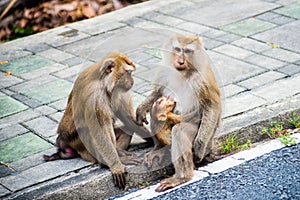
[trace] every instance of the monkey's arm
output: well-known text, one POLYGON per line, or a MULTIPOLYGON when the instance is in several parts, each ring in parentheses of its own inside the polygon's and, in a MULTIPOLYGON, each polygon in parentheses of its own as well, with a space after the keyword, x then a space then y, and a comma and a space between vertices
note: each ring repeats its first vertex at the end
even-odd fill
POLYGON ((204 158, 210 149, 208 149, 212 141, 217 128, 218 128, 220 120, 221 114, 221 109, 216 105, 204 108, 203 113, 201 119, 201 123, 196 136, 194 143, 194 151, 200 162, 203 158, 204 158))
POLYGON ((177 115, 171 112, 170 112, 167 114, 167 118, 172 121, 173 124, 177 124, 181 122, 183 118, 183 116, 181 115, 177 115))
POLYGON ((142 125, 144 123, 148 124, 149 122, 147 120, 146 116, 147 112, 149 112, 153 104, 161 95, 160 89, 156 87, 155 87, 152 93, 148 96, 147 97, 144 101, 144 102, 139 105, 136 110, 136 120, 139 125, 142 125))

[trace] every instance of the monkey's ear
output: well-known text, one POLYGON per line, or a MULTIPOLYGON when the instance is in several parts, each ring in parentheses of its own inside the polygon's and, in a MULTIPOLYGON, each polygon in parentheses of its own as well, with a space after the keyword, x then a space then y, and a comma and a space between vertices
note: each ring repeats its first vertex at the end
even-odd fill
POLYGON ((161 113, 157 115, 157 119, 160 121, 166 121, 167 120, 167 116, 166 113, 161 113))
POLYGON ((105 60, 101 68, 101 71, 107 73, 107 74, 112 72, 115 67, 115 63, 113 59, 109 59, 105 60))

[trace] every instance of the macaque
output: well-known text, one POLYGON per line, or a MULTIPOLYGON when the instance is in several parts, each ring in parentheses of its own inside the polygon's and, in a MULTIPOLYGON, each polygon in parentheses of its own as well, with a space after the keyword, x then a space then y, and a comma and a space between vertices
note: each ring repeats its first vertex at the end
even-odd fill
POLYGON ((151 120, 150 122, 151 132, 155 134, 157 138, 161 145, 170 145, 171 143, 171 130, 174 125, 180 123, 182 119, 182 115, 177 115, 173 113, 173 109, 175 108, 176 104, 174 100, 167 97, 160 97, 160 98, 156 100, 151 109, 150 114, 151 120))
POLYGON ((44 155, 44 159, 47 161, 58 159, 66 159, 75 157, 78 155, 87 162, 98 163, 108 166, 112 173, 115 186, 121 188, 125 188, 125 176, 126 170, 124 164, 140 164, 142 160, 132 153, 125 150, 129 146, 133 133, 136 133, 147 140, 152 142, 151 134, 146 127, 137 125, 130 90, 133 85, 132 73, 135 69, 135 65, 125 54, 117 52, 110 52, 102 61, 98 62, 84 70, 77 78, 68 99, 67 107, 57 130, 58 136, 56 142, 59 151, 51 156, 44 155), (116 126, 115 122, 118 118, 123 124, 122 126, 116 126))
MULTIPOLYGON (((220 92, 213 73, 210 60, 204 49, 203 44, 199 37, 190 36, 176 35, 169 40, 164 47, 162 54, 163 56, 162 61, 165 66, 162 70, 154 83, 154 88, 152 92, 136 110, 137 121, 140 125, 147 124, 146 113, 149 112, 154 102, 160 97, 165 96, 175 99, 176 105, 173 112, 183 116, 181 122, 173 126, 171 133, 172 137, 171 146, 171 158, 175 169, 175 173, 172 177, 162 180, 156 191, 160 192, 184 183, 192 179, 194 167, 194 161, 201 162, 203 158, 210 154, 215 133, 220 123, 221 113, 221 103, 220 92)), ((156 156, 161 158, 163 153, 159 151, 159 145, 145 155, 145 162, 150 168, 152 161, 156 156)))

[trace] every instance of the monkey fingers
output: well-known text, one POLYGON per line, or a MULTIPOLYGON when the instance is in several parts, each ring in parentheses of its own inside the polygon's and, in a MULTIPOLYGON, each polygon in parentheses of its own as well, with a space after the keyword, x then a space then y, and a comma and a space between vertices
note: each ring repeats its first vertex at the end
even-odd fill
POLYGON ((152 167, 153 161, 156 157, 158 158, 158 162, 160 166, 161 165, 163 158, 165 155, 165 151, 164 151, 161 149, 158 150, 153 150, 145 154, 144 159, 144 165, 145 163, 148 168, 152 167))
POLYGON ((125 173, 119 173, 115 174, 111 174, 113 175, 113 179, 114 185, 120 189, 125 189, 126 181, 125 177, 125 173))
POLYGON ((146 116, 146 112, 141 110, 141 109, 138 108, 136 112, 136 123, 141 126, 144 124, 142 123, 149 124, 149 122, 147 120, 146 116))
POLYGON ((127 151, 119 148, 117 148, 117 152, 119 157, 128 156, 134 156, 132 157, 136 156, 135 157, 137 156, 132 152, 127 151))
POLYGON ((124 157, 120 157, 120 160, 122 164, 127 165, 137 165, 142 163, 143 162, 142 159, 141 159, 136 156, 122 156, 124 157))

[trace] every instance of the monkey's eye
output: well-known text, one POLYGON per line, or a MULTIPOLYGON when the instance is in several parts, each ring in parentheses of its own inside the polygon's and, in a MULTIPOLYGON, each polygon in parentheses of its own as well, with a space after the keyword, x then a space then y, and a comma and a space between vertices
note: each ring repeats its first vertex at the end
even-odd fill
POLYGON ((184 49, 184 53, 188 54, 193 52, 193 50, 189 49, 184 49))
POLYGON ((179 53, 181 52, 181 49, 178 47, 174 47, 174 50, 179 53))

